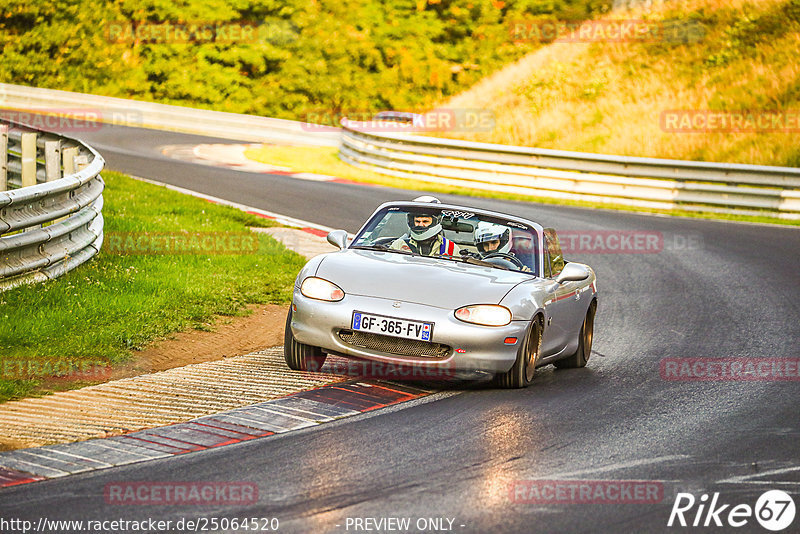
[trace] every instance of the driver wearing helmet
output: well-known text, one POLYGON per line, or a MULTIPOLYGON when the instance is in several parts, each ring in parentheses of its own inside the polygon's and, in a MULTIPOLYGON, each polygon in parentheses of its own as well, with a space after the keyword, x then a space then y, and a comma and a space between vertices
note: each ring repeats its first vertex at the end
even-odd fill
POLYGON ((409 229, 409 233, 396 239, 391 245, 390 249, 410 251, 426 256, 460 256, 461 250, 458 245, 445 237, 442 233, 441 215, 434 211, 412 211, 407 214, 407 221, 409 229))
POLYGON ((485 221, 480 221, 475 229, 474 238, 476 247, 482 259, 494 255, 505 255, 515 262, 519 261, 522 270, 526 272, 530 272, 530 268, 524 265, 516 256, 511 250, 511 233, 509 228, 505 226, 485 221))
POLYGON ((511 246, 510 233, 510 229, 504 226, 497 224, 481 221, 476 228, 474 236, 476 247, 482 258, 488 255, 500 253, 506 254, 510 253, 511 246))

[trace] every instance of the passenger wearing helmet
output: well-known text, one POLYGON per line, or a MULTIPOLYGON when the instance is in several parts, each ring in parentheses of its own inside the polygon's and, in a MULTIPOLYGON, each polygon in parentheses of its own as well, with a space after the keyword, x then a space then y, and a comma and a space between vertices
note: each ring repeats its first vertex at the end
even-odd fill
POLYGON ((518 264, 524 272, 530 272, 530 268, 522 263, 511 250, 511 233, 509 228, 505 226, 485 221, 480 221, 475 229, 474 238, 476 247, 482 259, 494 254, 502 254, 513 258, 513 263, 519 262, 518 264))
POLYGON ((391 245, 390 249, 410 251, 426 256, 460 256, 461 248, 442 234, 441 215, 436 211, 419 211, 408 212, 407 218, 409 233, 395 240, 391 245))

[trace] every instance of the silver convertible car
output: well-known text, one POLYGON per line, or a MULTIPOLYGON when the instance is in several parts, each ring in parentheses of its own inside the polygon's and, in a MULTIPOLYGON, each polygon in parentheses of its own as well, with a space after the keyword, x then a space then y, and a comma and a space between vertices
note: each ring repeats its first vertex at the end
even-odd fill
POLYGON ((383 369, 401 365, 414 370, 410 378, 450 377, 466 378, 493 374, 500 387, 515 388, 528 387, 538 367, 554 363, 558 367, 584 367, 590 357, 597 298, 595 273, 589 266, 563 259, 556 231, 522 218, 469 207, 443 204, 431 196, 410 201, 385 203, 377 209, 348 246, 348 235, 343 229, 330 232, 327 240, 340 250, 310 259, 297 277, 285 331, 284 360, 294 370, 319 370, 330 353, 383 369))

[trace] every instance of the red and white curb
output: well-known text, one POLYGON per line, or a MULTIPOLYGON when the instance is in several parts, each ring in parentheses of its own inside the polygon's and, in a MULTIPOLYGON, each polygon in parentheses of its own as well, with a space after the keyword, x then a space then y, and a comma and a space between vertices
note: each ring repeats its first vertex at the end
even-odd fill
POLYGON ((224 168, 242 172, 281 175, 297 179, 312 181, 367 185, 371 184, 341 178, 331 175, 293 171, 289 167, 276 166, 249 159, 245 154, 246 150, 259 147, 259 144, 201 144, 199 145, 166 145, 160 147, 161 154, 171 158, 197 164, 224 168))
POLYGON ((432 391, 409 386, 383 382, 354 380, 295 393, 288 396, 195 419, 191 421, 119 436, 0 453, 0 488, 24 484, 81 473, 196 452, 289 432, 417 399, 430 395, 432 391))

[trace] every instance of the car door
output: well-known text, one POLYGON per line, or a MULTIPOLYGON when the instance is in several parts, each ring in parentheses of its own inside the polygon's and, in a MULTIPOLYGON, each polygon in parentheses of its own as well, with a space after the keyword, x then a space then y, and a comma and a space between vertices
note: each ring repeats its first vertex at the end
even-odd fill
POLYGON ((545 327, 542 339, 542 356, 547 357, 563 351, 569 341, 572 334, 570 326, 576 293, 574 281, 563 284, 556 283, 555 279, 564 267, 564 261, 557 235, 554 229, 547 227, 544 231, 544 277, 550 282, 546 288, 547 295, 544 303, 545 319, 545 327))

